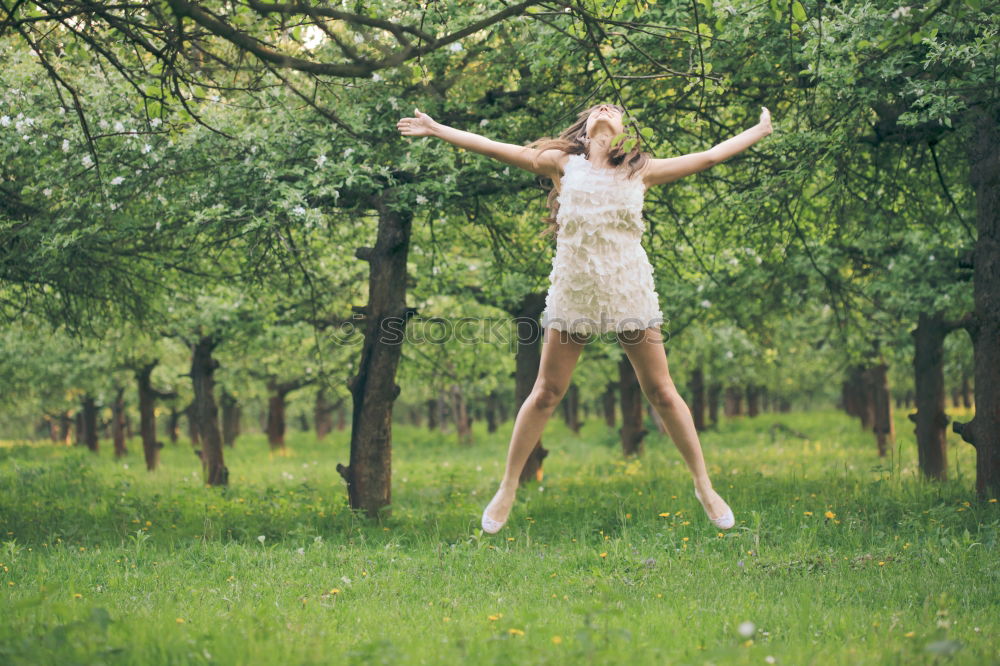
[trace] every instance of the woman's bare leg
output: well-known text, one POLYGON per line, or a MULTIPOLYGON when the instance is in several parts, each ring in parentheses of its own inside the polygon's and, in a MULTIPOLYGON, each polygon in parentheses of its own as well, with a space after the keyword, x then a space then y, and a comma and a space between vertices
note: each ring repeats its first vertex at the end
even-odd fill
POLYGON ((684 459, 693 478, 694 484, 701 496, 710 518, 718 518, 724 514, 728 506, 712 487, 707 471, 700 443, 689 408, 679 394, 670 376, 661 332, 658 328, 653 327, 640 331, 628 331, 619 333, 618 338, 635 371, 644 394, 665 423, 668 433, 684 459))
POLYGON ((513 505, 521 471, 540 437, 548 420, 568 388, 574 368, 587 339, 552 328, 544 328, 539 372, 531 392, 522 404, 516 416, 504 474, 500 487, 485 513, 488 518, 501 523, 505 522, 513 505))

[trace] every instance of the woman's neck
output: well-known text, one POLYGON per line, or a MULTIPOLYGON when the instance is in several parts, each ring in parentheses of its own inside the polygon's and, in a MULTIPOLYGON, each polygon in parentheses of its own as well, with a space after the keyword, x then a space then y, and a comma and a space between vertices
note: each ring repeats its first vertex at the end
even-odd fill
POLYGON ((591 137, 588 153, 588 160, 592 163, 598 166, 605 167, 611 166, 608 157, 610 150, 610 145, 614 136, 608 133, 600 132, 591 137))

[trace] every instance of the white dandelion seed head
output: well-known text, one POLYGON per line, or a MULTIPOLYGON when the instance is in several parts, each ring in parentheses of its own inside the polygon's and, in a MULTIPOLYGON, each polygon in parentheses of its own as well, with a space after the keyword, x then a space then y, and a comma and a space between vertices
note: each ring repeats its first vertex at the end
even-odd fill
POLYGON ((743 621, 738 627, 738 631, 741 636, 748 638, 752 636, 756 628, 753 622, 749 621, 743 621))
POLYGON ((264 535, 259 535, 257 538, 258 541, 263 544, 265 542, 266 538, 266 536, 264 535))

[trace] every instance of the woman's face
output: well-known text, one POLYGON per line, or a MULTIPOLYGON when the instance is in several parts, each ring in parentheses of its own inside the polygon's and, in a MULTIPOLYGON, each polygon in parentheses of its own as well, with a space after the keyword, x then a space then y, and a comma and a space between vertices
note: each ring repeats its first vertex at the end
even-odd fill
POLYGON ((623 110, 620 106, 611 104, 601 104, 593 108, 588 117, 585 130, 588 137, 594 135, 594 131, 601 127, 604 127, 616 136, 624 131, 623 116, 623 110))

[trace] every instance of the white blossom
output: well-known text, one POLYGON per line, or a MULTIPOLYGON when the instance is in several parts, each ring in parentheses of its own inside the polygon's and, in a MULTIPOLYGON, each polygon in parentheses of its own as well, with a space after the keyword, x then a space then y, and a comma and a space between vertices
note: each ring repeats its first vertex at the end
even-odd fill
POLYGON ((116 121, 114 124, 114 131, 119 132, 124 132, 125 130, 123 123, 120 121, 116 121))
POLYGON ((70 149, 70 143, 68 139, 64 139, 62 143, 62 148, 63 152, 68 152, 70 149))
POLYGON ((460 42, 454 42, 448 46, 449 50, 453 52, 457 52, 462 50, 462 46, 460 42))
POLYGON ((0 125, 4 126, 5 127, 10 125, 11 123, 11 119, 9 116, 5 115, 1 117, 0 118, 0 125))
POLYGON ((159 220, 157 220, 155 224, 155 230, 158 231, 160 230, 161 226, 161 221, 159 220))
POLYGON ((711 307, 711 302, 706 299, 701 301, 700 305, 702 306, 700 307, 706 308, 706 309, 711 307))
POLYGON ((484 118, 482 119, 481 119, 479 124, 482 128, 489 124, 489 119, 485 118, 484 118))
POLYGON ((910 16, 911 7, 907 6, 901 6, 894 10, 890 15, 892 19, 897 20, 902 17, 910 16))
POLYGON ((158 117, 154 117, 151 121, 151 123, 150 123, 152 127, 157 127, 161 124, 162 120, 158 117))
POLYGON ((731 359, 734 357, 734 353, 730 350, 727 350, 725 354, 725 356, 727 359, 731 359))
POLYGON ((306 213, 306 209, 302 206, 300 205, 293 208, 293 212, 298 215, 303 215, 306 213))
POLYGON ((152 149, 152 146, 147 143, 142 146, 141 152, 145 154, 145 153, 149 153, 152 149))
POLYGON ((93 165, 93 161, 90 155, 88 154, 83 157, 82 162, 82 163, 85 167, 89 167, 93 165))
POLYGON ((124 178, 120 176, 117 176, 111 180, 110 184, 114 185, 118 185, 122 183, 124 180, 124 178))
POLYGON ((354 151, 354 149, 349 147, 350 148, 345 149, 342 155, 346 158, 350 156, 354 151))
POLYGON ((317 168, 322 168, 324 164, 328 159, 325 154, 320 154, 315 160, 317 168))
POLYGON ((110 208, 111 210, 115 210, 118 208, 118 204, 114 202, 110 203, 110 208))
POLYGON ((417 195, 416 199, 416 203, 420 205, 427 204, 428 200, 425 196, 421 195, 417 195))
POLYGON ((52 189, 50 188, 45 188, 43 191, 44 196, 49 197, 51 197, 52 193, 52 189))
POLYGON ((104 119, 100 119, 98 123, 99 127, 102 129, 106 129, 109 127, 109 123, 104 119))
POLYGON ((372 74, 372 81, 377 82, 381 81, 382 79, 381 75, 376 72, 372 74))

